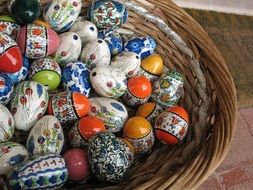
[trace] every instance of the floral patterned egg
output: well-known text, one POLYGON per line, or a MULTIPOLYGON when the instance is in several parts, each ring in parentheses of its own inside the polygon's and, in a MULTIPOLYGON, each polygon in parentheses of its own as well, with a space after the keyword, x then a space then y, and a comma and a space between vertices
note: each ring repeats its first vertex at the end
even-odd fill
POLYGON ((156 103, 165 108, 168 107, 176 105, 180 98, 182 93, 183 93, 183 78, 181 74, 177 72, 173 71, 169 72, 167 72, 161 76, 159 80, 155 81, 153 85, 153 92, 151 96, 152 100, 156 103))
POLYGON ((55 53, 58 48, 60 43, 60 38, 59 40, 58 34, 51 29, 44 26, 33 24, 29 24, 24 26, 23 26, 19 32, 17 38, 17 42, 20 48, 22 53, 27 57, 32 59, 36 59, 43 58, 54 53, 55 53))
POLYGON ((64 136, 62 128, 60 123, 56 117, 49 115, 45 115, 47 116, 42 117, 33 127, 30 131, 29 135, 26 142, 26 147, 30 155, 44 154, 51 153, 60 154, 62 150, 64 142, 64 136))
POLYGON ((109 182, 116 183, 122 181, 125 177, 128 170, 131 165, 131 161, 127 158, 129 158, 126 152, 126 149, 122 142, 116 138, 116 136, 111 133, 99 133, 90 140, 88 146, 88 157, 92 173, 100 180, 105 182, 109 182))
POLYGON ((163 60, 160 55, 156 54, 154 54, 150 56, 141 61, 141 67, 139 71, 139 75, 141 75, 145 76, 151 80, 151 81, 155 81, 157 79, 163 74, 164 70, 163 60))
POLYGON ((128 159, 131 163, 131 165, 134 161, 135 155, 135 151, 133 146, 130 141, 127 140, 123 138, 118 138, 118 140, 122 142, 122 143, 125 148, 126 154, 128 155, 128 159))
POLYGON ((8 8, 10 13, 15 20, 22 24, 31 23, 39 17, 41 13, 41 4, 39 0, 8 0, 8 8))
POLYGON ((92 41, 87 43, 84 47, 81 54, 81 61, 82 61, 87 64, 89 68, 94 68, 95 66, 102 65, 107 66, 110 64, 111 58, 110 50, 107 44, 104 40, 100 39, 95 40, 97 41, 92 41))
POLYGON ((154 144, 155 140, 155 138, 153 130, 151 124, 145 119, 141 117, 136 116, 131 118, 126 122, 126 123, 123 129, 123 138, 131 142, 135 150, 136 155, 137 154, 141 153, 145 153, 151 150, 154 144))
POLYGON ((1 16, 0 17, 0 32, 4 33, 10 36, 11 38, 16 39, 19 29, 20 31, 20 26, 12 17, 5 15, 1 16))
POLYGON ((119 28, 122 24, 126 23, 128 17, 128 13, 126 7, 122 4, 118 2, 110 0, 99 0, 101 1, 97 1, 93 2, 89 8, 88 14, 89 20, 95 24, 99 29, 112 28, 119 28))
POLYGON ((158 104, 157 104, 150 102, 144 104, 139 107, 136 113, 136 116, 138 116, 142 117, 146 119, 153 125, 155 124, 155 121, 158 115, 163 112, 162 106, 161 108, 158 104))
POLYGON ((54 95, 54 96, 50 98, 50 100, 48 108, 48 114, 53 115, 59 120, 62 125, 72 123, 85 116, 88 112, 90 108, 90 104, 88 98, 84 95, 80 93, 76 92, 71 92, 73 93, 66 93, 54 95))
POLYGON ((29 66, 29 59, 24 56, 23 57, 23 64, 22 68, 18 71, 14 73, 6 73, 11 79, 14 84, 15 85, 16 85, 22 81, 25 80, 28 74, 29 66))
POLYGON ((44 20, 48 22, 51 26, 54 31, 59 32, 64 32, 68 30, 74 23, 78 16, 81 10, 82 5, 82 1, 80 0, 67 0, 69 1, 63 0, 53 0, 46 6, 44 10, 43 15, 44 20))
POLYGON ((12 93, 14 89, 14 85, 11 79, 7 74, 1 73, 0 74, 0 104, 4 104, 4 105, 8 104, 9 100, 10 101, 12 93))
POLYGON ((90 98, 91 107, 90 110, 89 115, 91 115, 99 118, 104 122, 106 127, 108 131, 113 133, 120 132, 122 129, 128 117, 128 113, 126 107, 121 103, 116 100, 108 98, 90 98))
POLYGON ((2 104, 0 104, 0 111, 1 115, 0 120, 0 143, 6 141, 10 140, 12 137, 14 133, 15 127, 15 122, 12 115, 8 109, 2 104))
POLYGON ((142 59, 143 59, 153 54, 155 50, 156 46, 156 44, 155 40, 151 37, 139 37, 132 39, 126 42, 124 47, 124 51, 128 51, 137 53, 141 58, 142 59))
POLYGON ((0 175, 6 175, 10 172, 11 172, 14 167, 20 163, 28 159, 29 158, 28 153, 24 146, 20 144, 13 142, 2 142, 4 143, 0 143, 0 175))
POLYGON ((154 129, 155 131, 156 138, 162 142, 162 143, 171 145, 178 144, 183 140, 187 133, 188 128, 189 118, 188 114, 184 108, 177 106, 168 109, 164 112, 160 114, 156 121, 154 129))
POLYGON ((49 57, 45 57, 47 58, 42 58, 35 61, 31 64, 29 72, 29 79, 40 83, 41 84, 45 86, 48 91, 56 90, 59 85, 61 81, 61 69, 57 62, 55 61, 51 58, 49 57))
POLYGON ((100 133, 106 131, 106 129, 103 121, 100 119, 96 117, 92 116, 86 116, 79 120, 70 130, 68 135, 69 139, 69 143, 71 147, 76 148, 85 148, 86 150, 88 143, 89 139, 98 133, 100 133))
POLYGON ((62 156, 54 154, 46 154, 48 155, 43 155, 32 158, 14 167, 13 171, 8 174, 7 179, 10 189, 16 190, 35 189, 48 189, 46 190, 60 189, 64 185, 66 181, 68 176, 68 172, 64 158, 62 156))
POLYGON ((87 67, 87 65, 81 62, 70 62, 72 63, 68 63, 63 69, 62 76, 63 87, 64 85, 65 90, 72 92, 79 92, 89 97, 89 96, 91 89, 91 85, 89 75, 90 77, 90 71, 87 67))
POLYGON ((92 70, 90 74, 90 79, 93 89, 100 95, 105 97, 114 98, 118 98, 122 96, 125 92, 127 88, 126 83, 126 78, 124 74, 120 69, 112 67, 107 66, 98 66, 92 70))
POLYGON ((152 91, 152 87, 151 83, 146 77, 142 76, 134 76, 129 79, 127 83, 127 90, 123 97, 124 102, 130 106, 138 106, 143 104, 147 102, 149 99, 151 95, 152 91))
POLYGON ((16 87, 14 91, 14 96, 11 101, 11 112, 13 115, 14 119, 16 123, 16 128, 20 130, 27 131, 43 116, 46 111, 48 104, 48 100, 49 98, 48 93, 45 87, 39 83, 34 81, 26 81, 19 83, 16 87))
POLYGON ((68 176, 68 180, 75 183, 84 183, 88 180, 90 173, 90 169, 88 161, 88 152, 82 149, 71 149, 64 153, 64 157, 67 167, 69 175, 68 176))
POLYGON ((6 72, 10 72, 12 73, 16 72, 20 70, 22 66, 22 55, 20 50, 17 44, 14 39, 11 38, 11 37, 4 33, 1 33, 0 38, 0 71, 6 72))
POLYGON ((98 36, 100 39, 104 39, 107 43, 109 47, 112 57, 113 56, 117 55, 123 51, 123 42, 121 37, 120 34, 119 34, 115 31, 111 29, 107 29, 99 31, 98 36))
POLYGON ((127 78, 129 78, 133 76, 137 75, 138 72, 140 68, 141 61, 140 56, 133 52, 123 52, 113 58, 111 62, 111 66, 116 67, 123 71, 124 71, 125 74, 127 78))
POLYGON ((79 36, 76 33, 72 32, 66 32, 59 35, 60 39, 60 45, 56 52, 54 56, 54 58, 61 66, 65 66, 68 63, 77 61, 80 55, 82 46, 81 40, 79 36))
POLYGON ((79 18, 70 29, 71 32, 75 32, 81 39, 82 43, 83 46, 89 42, 95 41, 98 37, 98 30, 96 26, 91 22, 86 20, 81 20, 83 19, 79 18))

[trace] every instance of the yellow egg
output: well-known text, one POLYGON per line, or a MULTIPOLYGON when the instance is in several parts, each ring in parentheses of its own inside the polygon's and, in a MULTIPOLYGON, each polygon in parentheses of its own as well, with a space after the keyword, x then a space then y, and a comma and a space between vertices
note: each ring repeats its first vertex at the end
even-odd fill
POLYGON ((164 67, 163 60, 160 55, 156 54, 154 54, 148 57, 143 60, 142 59, 141 66, 141 74, 145 74, 143 75, 148 76, 149 79, 152 80, 162 75, 164 71, 164 67), (144 73, 145 72, 147 73, 144 73))

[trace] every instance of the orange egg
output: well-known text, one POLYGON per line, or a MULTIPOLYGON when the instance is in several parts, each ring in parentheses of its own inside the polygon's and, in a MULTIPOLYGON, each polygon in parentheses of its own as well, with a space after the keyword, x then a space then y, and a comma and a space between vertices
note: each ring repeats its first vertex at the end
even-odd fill
POLYGON ((184 108, 177 106, 168 109, 164 112, 159 115, 155 123, 155 128, 154 126, 155 134, 156 138, 165 144, 174 145, 180 143, 185 137, 187 133, 189 120, 188 114, 184 108))
POLYGON ((123 129, 123 138, 131 142, 134 147, 136 153, 142 153, 147 152, 152 149, 155 140, 153 130, 151 124, 145 119, 141 117, 136 116, 129 119, 126 123, 123 129))
POLYGON ((72 94, 73 104, 75 110, 79 118, 81 118, 88 114, 88 113, 90 109, 90 103, 87 97, 86 96, 82 94, 77 92, 73 92, 72 94))
POLYGON ((81 135, 84 139, 88 141, 91 137, 98 133, 105 131, 106 131, 105 125, 104 125, 103 121, 95 117, 91 116, 86 116, 79 121, 78 126, 79 131, 81 135))
POLYGON ((38 19, 34 21, 33 24, 36 24, 41 26, 45 26, 47 28, 51 28, 49 24, 46 22, 40 19, 38 19))
POLYGON ((152 87, 151 83, 146 77, 142 76, 134 76, 128 80, 128 88, 131 93, 135 96, 139 98, 143 98, 144 99, 150 96, 152 92, 152 87))

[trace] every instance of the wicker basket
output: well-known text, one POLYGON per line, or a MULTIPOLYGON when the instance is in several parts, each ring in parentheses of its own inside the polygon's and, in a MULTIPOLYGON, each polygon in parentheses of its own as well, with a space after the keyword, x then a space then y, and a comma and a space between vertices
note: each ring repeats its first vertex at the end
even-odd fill
MULTIPOLYGON (((124 28, 130 30, 138 35, 144 36, 149 35, 155 38, 158 45, 157 51, 163 58, 167 67, 183 73, 185 77, 185 94, 183 100, 179 103, 184 106, 190 114, 190 129, 185 141, 177 146, 173 146, 157 145, 149 155, 142 159, 138 160, 129 172, 129 177, 124 181, 118 184, 103 184, 98 186, 93 184, 83 187, 70 187, 73 189, 99 188, 106 189, 196 189, 216 168, 221 163, 228 151, 235 128, 237 112, 237 105, 235 88, 232 78, 224 61, 221 55, 207 34, 196 21, 174 3, 169 0, 135 0, 131 1, 115 0, 125 4, 129 11, 129 18, 128 23, 124 25, 124 28)), ((7 12, 6 5, 7 0, 0 0, 0 13, 7 12)), ((83 2, 82 15, 86 15, 86 9, 91 1, 87 0, 83 2)), ((42 0, 43 5, 48 1, 42 0)))

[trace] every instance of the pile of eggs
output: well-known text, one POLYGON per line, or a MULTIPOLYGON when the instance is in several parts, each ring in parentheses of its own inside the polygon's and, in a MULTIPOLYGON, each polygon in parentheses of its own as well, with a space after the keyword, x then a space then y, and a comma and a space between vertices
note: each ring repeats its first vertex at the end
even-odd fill
POLYGON ((155 52, 157 42, 150 36, 134 37, 126 40, 122 38, 119 28, 127 22, 128 14, 126 7, 122 4, 111 0, 101 0, 93 2, 89 8, 87 20, 79 17, 82 5, 82 0, 53 0, 42 10, 39 0, 9 0, 8 5, 10 16, 0 16, 0 176, 5 176, 6 182, 11 189, 58 189, 66 183, 75 184, 81 184, 88 183, 92 178, 105 182, 117 183, 123 180, 127 176, 127 172, 138 155, 142 155, 151 151, 156 140, 169 145, 175 145, 182 142, 187 133, 189 118, 185 109, 177 105, 183 90, 183 78, 181 74, 175 71, 165 71, 162 57, 155 52), (21 131, 27 135, 26 145, 15 142, 15 132, 21 131), (132 110, 136 111, 133 115, 132 110))

